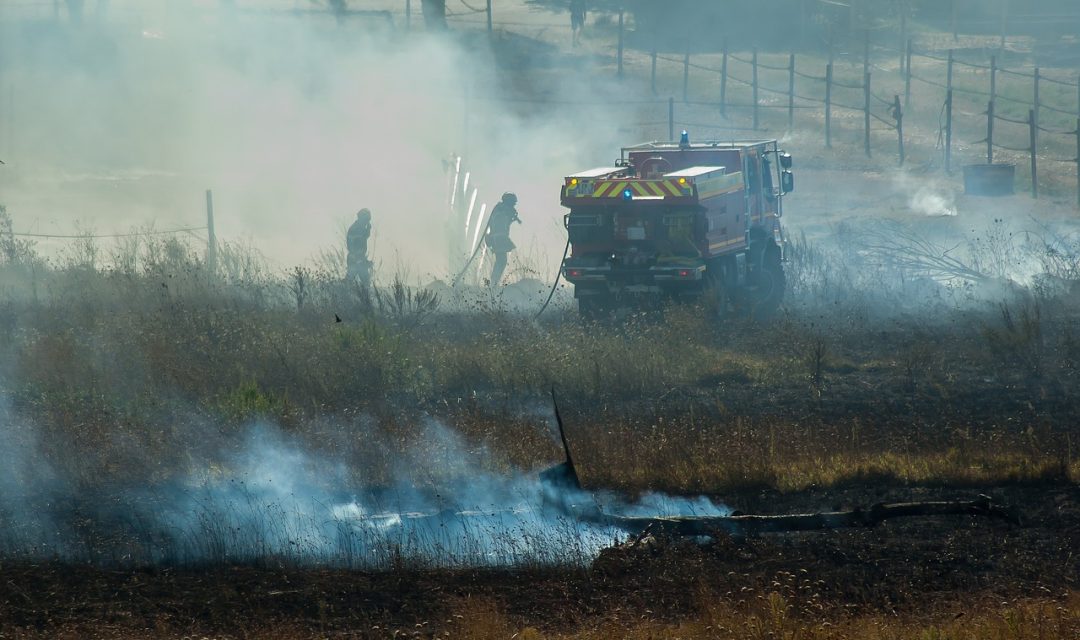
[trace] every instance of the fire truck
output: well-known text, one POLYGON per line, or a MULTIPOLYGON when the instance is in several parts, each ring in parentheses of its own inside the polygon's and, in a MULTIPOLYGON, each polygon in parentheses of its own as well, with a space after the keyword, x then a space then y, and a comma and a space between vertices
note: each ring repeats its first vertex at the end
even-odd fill
POLYGON ((587 170, 565 177, 560 202, 569 210, 564 219, 571 243, 561 273, 573 286, 581 316, 598 319, 617 309, 653 307, 676 302, 714 302, 719 311, 741 311, 758 318, 769 317, 781 303, 785 287, 783 264, 784 241, 780 224, 783 197, 794 190, 791 156, 780 149, 776 140, 691 142, 684 131, 679 142, 651 142, 624 148, 614 166, 587 170))

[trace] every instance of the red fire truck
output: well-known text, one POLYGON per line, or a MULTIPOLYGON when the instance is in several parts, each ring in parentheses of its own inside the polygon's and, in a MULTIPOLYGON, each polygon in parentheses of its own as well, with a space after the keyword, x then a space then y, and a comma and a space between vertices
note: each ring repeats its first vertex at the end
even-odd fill
POLYGON ((780 224, 783 197, 794 189, 791 156, 778 148, 776 140, 690 142, 685 131, 679 143, 653 142, 624 148, 614 166, 593 169, 566 176, 561 195, 562 205, 571 211, 564 217, 571 246, 562 266, 563 276, 572 283, 582 316, 598 318, 619 307, 643 308, 674 301, 716 300, 722 309, 742 310, 757 317, 766 317, 777 309, 784 294, 783 241, 780 224))

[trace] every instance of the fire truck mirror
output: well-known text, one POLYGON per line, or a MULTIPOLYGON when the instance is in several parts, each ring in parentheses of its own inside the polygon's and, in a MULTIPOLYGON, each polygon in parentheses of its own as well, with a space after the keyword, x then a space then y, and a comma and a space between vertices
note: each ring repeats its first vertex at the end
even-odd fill
POLYGON ((789 153, 785 152, 779 152, 779 158, 780 164, 783 169, 791 169, 793 165, 792 157, 789 153))
POLYGON ((792 171, 784 170, 781 175, 781 184, 783 193, 789 193, 794 191, 794 177, 792 171))

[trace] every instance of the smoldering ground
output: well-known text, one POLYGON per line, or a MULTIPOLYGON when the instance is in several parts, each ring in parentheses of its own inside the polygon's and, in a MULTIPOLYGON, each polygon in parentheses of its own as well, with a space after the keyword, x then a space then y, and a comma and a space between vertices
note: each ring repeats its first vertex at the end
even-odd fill
MULTIPOLYGON (((650 493, 631 501, 610 492, 591 493, 543 482, 536 473, 517 469, 499 475, 484 467, 491 454, 482 446, 470 447, 458 433, 432 417, 421 421, 413 445, 398 449, 370 441, 358 464, 328 450, 316 451, 267 422, 254 423, 231 438, 192 424, 189 447, 173 453, 185 461, 171 477, 157 478, 124 474, 92 484, 65 477, 48 465, 37 446, 35 429, 6 411, 0 415, 0 434, 8 444, 0 461, 0 549, 7 560, 60 559, 111 566, 178 565, 216 563, 266 563, 384 569, 406 565, 421 567, 571 565, 589 561, 626 534, 617 528, 574 518, 575 508, 633 516, 726 515, 728 510, 704 497, 686 498, 650 493), (389 467, 390 476, 377 484, 364 483, 363 456, 389 467)), ((362 432, 338 435, 344 439, 366 439, 362 432)))

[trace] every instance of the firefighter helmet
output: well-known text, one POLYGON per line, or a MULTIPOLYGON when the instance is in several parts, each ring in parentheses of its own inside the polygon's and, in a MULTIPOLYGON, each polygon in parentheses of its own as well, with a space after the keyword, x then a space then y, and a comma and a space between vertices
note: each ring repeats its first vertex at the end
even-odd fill
POLYGON ((502 195, 501 201, 511 206, 516 205, 517 201, 517 196, 513 193, 507 192, 502 195))

